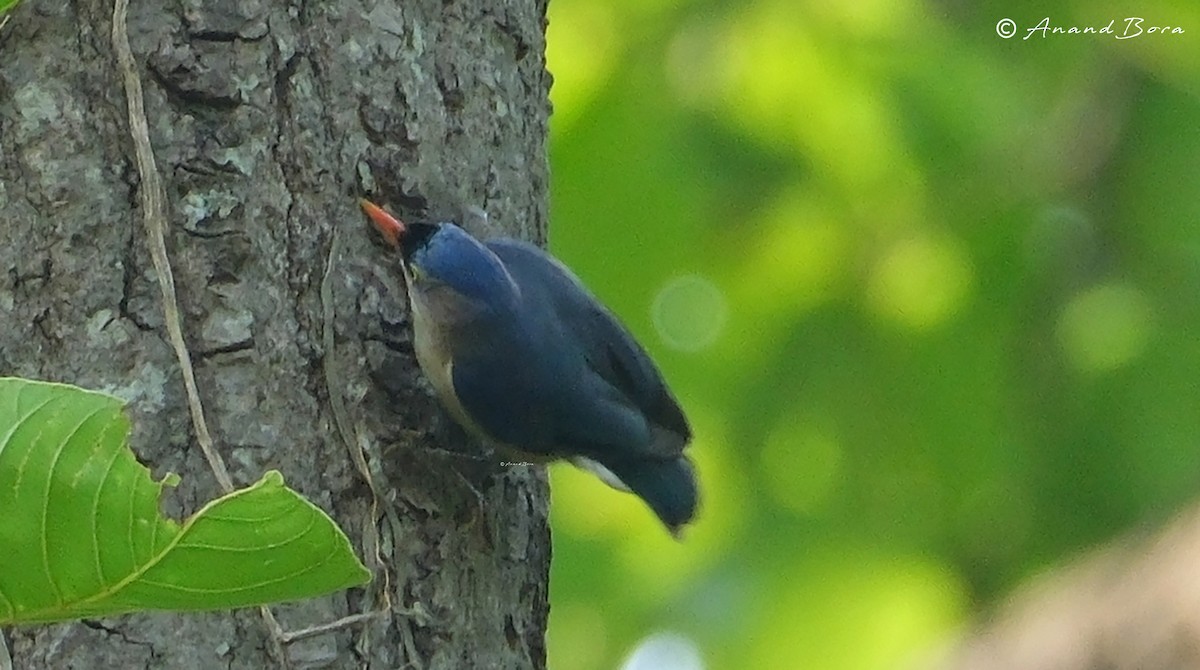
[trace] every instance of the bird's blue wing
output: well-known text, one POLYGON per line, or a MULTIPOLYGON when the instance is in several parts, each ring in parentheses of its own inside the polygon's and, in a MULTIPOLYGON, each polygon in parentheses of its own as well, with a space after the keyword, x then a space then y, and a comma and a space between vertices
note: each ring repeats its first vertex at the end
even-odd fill
POLYGON ((549 453, 544 446, 551 442, 552 434, 543 409, 547 395, 528 356, 510 343, 493 341, 494 349, 476 349, 455 357, 451 372, 455 396, 469 417, 489 438, 498 443, 534 453, 549 453))
POLYGON ((561 337, 535 337, 529 330, 546 332, 536 326, 546 315, 527 314, 519 338, 492 331, 485 346, 464 350, 454 359, 452 381, 457 399, 473 422, 492 440, 530 453, 561 457, 574 454, 595 456, 628 450, 630 446, 648 444, 652 438, 646 418, 618 392, 589 369, 574 347, 565 345, 561 337))
POLYGON ((554 316, 535 326, 534 338, 563 343, 562 359, 585 362, 573 387, 591 401, 591 412, 600 416, 581 418, 570 423, 577 440, 605 440, 607 427, 615 421, 622 424, 631 419, 627 414, 636 413, 648 425, 653 436, 643 441, 647 454, 665 457, 678 455, 692 436, 687 420, 650 358, 624 327, 582 284, 567 268, 534 246, 513 239, 492 240, 486 244, 503 262, 519 288, 529 311, 554 316))

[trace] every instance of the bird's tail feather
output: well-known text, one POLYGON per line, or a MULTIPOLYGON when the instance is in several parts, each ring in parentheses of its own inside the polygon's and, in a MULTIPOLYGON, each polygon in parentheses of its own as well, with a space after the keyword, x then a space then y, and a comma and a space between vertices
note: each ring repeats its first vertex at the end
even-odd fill
POLYGON ((697 481, 693 465, 684 455, 672 460, 645 459, 641 460, 608 460, 602 464, 631 491, 643 499, 672 533, 678 536, 679 530, 694 518, 699 506, 697 481))

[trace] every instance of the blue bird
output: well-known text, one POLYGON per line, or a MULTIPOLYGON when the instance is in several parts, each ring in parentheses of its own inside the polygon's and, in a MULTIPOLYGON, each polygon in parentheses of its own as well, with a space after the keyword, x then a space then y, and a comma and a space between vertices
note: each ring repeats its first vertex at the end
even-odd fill
POLYGON ((533 245, 505 238, 480 242, 454 223, 403 223, 364 199, 361 206, 391 245, 399 248, 411 306, 418 362, 447 410, 466 429, 517 458, 540 462, 564 459, 595 474, 612 487, 638 495, 674 534, 694 518, 698 505, 698 489, 694 467, 683 451, 692 437, 688 421, 650 357, 621 324, 564 265, 533 245))

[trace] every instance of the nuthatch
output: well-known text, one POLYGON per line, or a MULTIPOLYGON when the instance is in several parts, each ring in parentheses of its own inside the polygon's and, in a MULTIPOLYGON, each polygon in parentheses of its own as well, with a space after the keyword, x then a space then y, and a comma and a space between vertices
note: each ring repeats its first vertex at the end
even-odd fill
POLYGON ((384 237, 399 249, 410 300, 417 360, 445 407, 466 429, 501 449, 540 463, 563 458, 593 473, 610 486, 639 495, 674 535, 695 516, 699 500, 693 464, 683 452, 692 436, 686 417, 646 352, 564 265, 533 245, 504 237, 481 243, 454 223, 403 223, 364 199, 360 204, 384 237))

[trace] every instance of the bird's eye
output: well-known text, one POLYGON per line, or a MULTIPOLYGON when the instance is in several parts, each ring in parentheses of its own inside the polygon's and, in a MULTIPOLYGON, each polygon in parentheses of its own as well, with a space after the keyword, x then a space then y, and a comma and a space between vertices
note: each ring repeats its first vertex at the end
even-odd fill
POLYGON ((415 254, 428 250, 431 242, 438 229, 433 225, 422 223, 415 223, 408 226, 405 234, 401 241, 401 249, 405 257, 410 257, 415 254))

